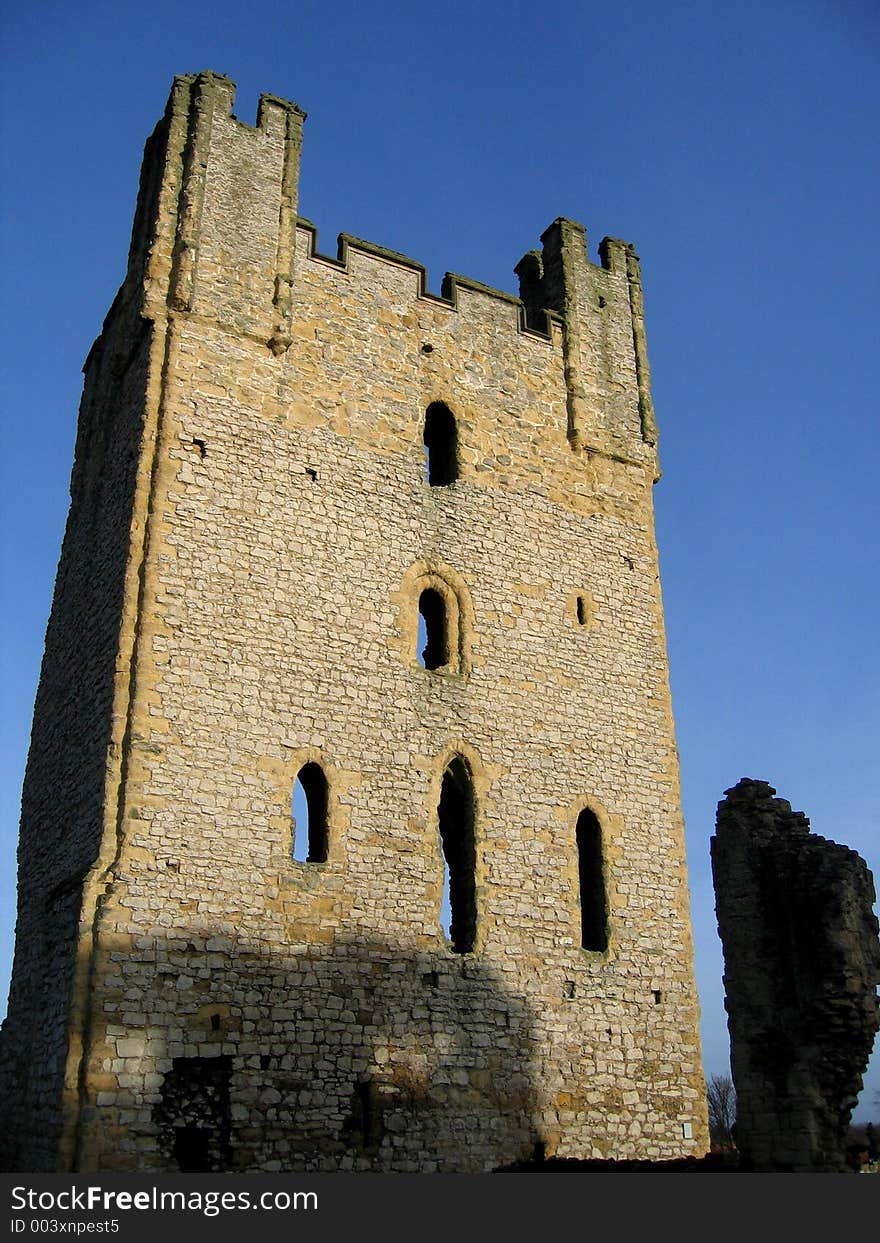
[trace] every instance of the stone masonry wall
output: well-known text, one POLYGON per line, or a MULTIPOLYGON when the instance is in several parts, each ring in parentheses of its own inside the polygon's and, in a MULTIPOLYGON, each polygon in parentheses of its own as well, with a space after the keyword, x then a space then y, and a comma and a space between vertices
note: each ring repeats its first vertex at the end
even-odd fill
POLYGON ((719 929, 724 946, 726 1005, 731 1038, 731 1060, 737 1099, 737 1142, 745 1167, 760 1171, 844 1171, 847 1129, 880 1020, 876 990, 880 977, 880 948, 872 877, 863 860, 852 850, 811 834, 808 820, 764 782, 742 779, 718 806, 716 836, 712 840, 712 861, 719 929))
POLYGON ((441 298, 428 295, 419 264, 370 244, 343 237, 336 259, 319 254, 314 227, 295 215, 301 111, 265 96, 255 131, 231 117, 232 83, 209 74, 176 82, 170 105, 141 288, 158 359, 145 381, 141 473, 132 522, 144 528, 115 630, 131 657, 112 708, 122 760, 80 918, 89 958, 70 1010, 67 1109, 58 1165, 83 1169, 259 1169, 482 1170, 543 1150, 563 1156, 663 1158, 704 1152, 707 1138, 678 779, 651 502, 657 468, 634 252, 609 242, 604 268, 587 264, 582 230, 556 221, 532 265, 545 308, 451 277, 441 298), (471 953, 454 953, 439 925, 444 875, 437 813, 444 771, 456 757, 472 786, 477 940, 471 953), (601 826, 608 949, 582 949, 576 825, 588 808, 601 826), (291 785, 305 763, 320 764, 328 785, 326 862, 292 859, 291 785), (446 487, 427 483, 423 437, 426 409, 440 401, 455 415, 459 477, 446 487), (443 595, 454 636, 442 667, 428 670, 417 659, 419 594, 427 586, 443 595), (578 280, 556 298, 542 273, 575 267, 578 280), (571 397, 575 354, 596 378, 571 397))

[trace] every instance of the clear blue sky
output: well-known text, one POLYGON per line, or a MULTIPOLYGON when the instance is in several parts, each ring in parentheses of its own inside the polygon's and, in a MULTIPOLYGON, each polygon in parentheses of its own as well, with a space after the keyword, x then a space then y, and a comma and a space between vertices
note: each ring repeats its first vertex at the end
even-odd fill
MULTIPOLYGON (((2 805, 0 809, 0 977, 11 960, 18 805, 43 639, 64 523, 83 360, 123 275, 143 143, 163 109, 173 74, 215 69, 238 82, 237 115, 252 124, 260 91, 294 99, 308 111, 299 209, 317 223, 325 251, 343 229, 426 262, 436 291, 447 268, 514 292, 513 265, 558 214, 584 221, 592 252, 605 233, 634 241, 643 259, 648 335, 664 475, 655 492, 675 712, 681 758, 706 1071, 727 1071, 727 1041, 709 859, 716 802, 742 775, 763 778, 810 816, 815 831, 858 850, 880 878, 880 738, 877 366, 880 12, 875 0, 663 0, 447 3, 314 2, 256 7, 235 2, 33 2, 7 7, 2 48, 2 337, 6 359, 0 490, 2 510, 2 805)), ((880 1059, 876 1055, 857 1116, 880 1113, 880 1059)))

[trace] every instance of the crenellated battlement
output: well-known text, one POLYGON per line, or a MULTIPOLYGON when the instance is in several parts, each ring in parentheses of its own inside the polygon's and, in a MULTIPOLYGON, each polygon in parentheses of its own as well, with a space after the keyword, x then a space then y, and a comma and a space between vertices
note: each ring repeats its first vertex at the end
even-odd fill
POLYGON ((519 331, 550 342, 553 322, 561 323, 561 316, 547 307, 543 322, 532 323, 528 321, 525 304, 521 298, 460 274, 448 272, 443 275, 440 294, 435 293, 428 287, 428 268, 416 259, 359 237, 346 233, 340 233, 337 238, 337 252, 335 256, 320 251, 318 243, 318 228, 314 223, 300 216, 297 226, 308 236, 308 258, 318 263, 325 264, 347 274, 351 272, 350 252, 355 251, 413 273, 417 282, 417 297, 455 310, 459 309, 459 291, 463 290, 502 302, 512 308, 519 331))
MULTIPOLYGON (((578 222, 560 217, 541 235, 543 251, 531 250, 515 267, 528 322, 535 324, 550 310, 556 311, 563 320, 567 383, 568 437, 574 449, 596 446, 595 407, 604 404, 603 390, 616 363, 624 357, 634 365, 638 402, 639 428, 643 442, 656 446, 657 430, 650 390, 650 378, 644 330, 644 311, 639 260, 632 244, 606 236, 599 245, 600 267, 588 260, 585 227, 578 222), (608 344, 616 335, 618 354, 609 351, 608 344)), ((615 440, 614 424, 609 422, 606 431, 615 440)))
POLYGON ((225 75, 209 70, 195 74, 177 75, 173 81, 172 91, 166 111, 166 118, 173 107, 175 92, 182 91, 193 100, 203 98, 211 101, 212 108, 217 112, 224 111, 230 120, 234 121, 244 129, 255 133, 259 130, 267 131, 276 121, 276 114, 295 114, 304 121, 308 115, 298 104, 270 93, 261 93, 258 100, 256 126, 251 126, 236 116, 233 110, 236 96, 236 83, 225 75))
MULTIPOLYGON (((600 264, 592 264, 587 257, 585 229, 576 222, 559 218, 542 235, 543 251, 530 251, 514 268, 520 282, 520 298, 459 274, 445 273, 439 295, 429 290, 426 267, 414 258, 349 234, 339 234, 336 256, 320 252, 316 225, 301 217, 297 223, 301 238, 299 264, 313 264, 349 278, 352 283, 335 291, 352 306, 363 296, 365 317, 372 297, 392 296, 403 318, 410 303, 422 301, 464 314, 477 335, 482 328, 500 334, 506 324, 512 349, 515 336, 563 348, 568 440, 572 450, 638 460, 655 449, 656 435, 646 352, 638 259, 631 244, 605 237, 599 247, 600 264)), ((304 266, 298 276, 306 286, 312 282, 304 266)))
POLYGON ((314 271, 320 269, 353 282, 335 293, 361 308, 369 332, 371 296, 390 296, 403 323, 415 301, 461 313, 475 332, 510 334, 508 340, 562 346, 565 389, 565 433, 572 451, 646 462, 655 456, 657 432, 650 390, 639 260, 632 245, 609 237, 599 243, 599 264, 589 261, 584 226, 560 217, 541 234, 542 249, 529 251, 514 268, 520 282, 519 298, 464 275, 446 272, 438 295, 429 289, 426 266, 409 256, 348 233, 339 234, 335 257, 319 250, 317 226, 298 214, 299 171, 305 113, 298 105, 268 94, 261 95, 254 128, 234 116, 235 84, 223 75, 208 72, 176 78, 164 116, 147 144, 127 276, 110 318, 122 318, 124 339, 132 336, 132 316, 144 316, 155 322, 180 313, 215 322, 225 330, 262 345, 286 365, 295 364, 296 341, 305 331, 302 316, 315 290, 314 271))

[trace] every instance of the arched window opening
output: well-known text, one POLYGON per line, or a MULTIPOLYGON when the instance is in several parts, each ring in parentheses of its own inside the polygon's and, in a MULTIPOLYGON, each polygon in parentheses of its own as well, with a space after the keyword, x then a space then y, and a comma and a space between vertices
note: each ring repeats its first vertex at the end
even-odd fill
POLYGON ((453 952, 463 954, 473 952, 476 936, 476 891, 475 872, 476 860, 474 818, 474 797, 469 770, 461 758, 457 757, 451 761, 443 776, 438 811, 438 819, 444 865, 444 900, 448 892, 449 918, 448 938, 453 952))
POLYGON ((426 474, 430 486, 447 486, 455 481, 459 476, 456 419, 445 403, 436 402, 428 406, 425 417, 424 432, 424 441, 426 452, 426 474))
POLYGON ((429 670, 435 670, 450 663, 449 640, 449 631, 446 602, 442 594, 434 588, 427 588, 419 595, 419 612, 420 616, 417 643, 417 656, 423 667, 429 670))
POLYGON ((295 861, 313 863, 326 862, 328 851, 328 785, 320 765, 311 761, 301 769, 294 783, 291 804, 291 815, 293 830, 292 854, 295 861))
POLYGON ((578 819, 576 830, 581 918, 581 944, 584 949, 604 952, 608 947, 607 909, 603 860, 601 827, 594 813, 588 809, 583 809, 578 819))

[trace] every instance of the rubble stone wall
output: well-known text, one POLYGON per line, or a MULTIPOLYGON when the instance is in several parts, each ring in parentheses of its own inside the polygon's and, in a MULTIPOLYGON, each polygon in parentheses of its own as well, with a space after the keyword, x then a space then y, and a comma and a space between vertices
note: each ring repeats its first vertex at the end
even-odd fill
POLYGON ((718 925, 724 948, 726 1001, 736 1099, 737 1144, 746 1167, 757 1170, 832 1171, 845 1169, 845 1137, 879 1024, 876 988, 880 978, 880 947, 872 876, 859 854, 811 833, 808 817, 795 811, 766 782, 742 779, 718 806, 716 834, 711 843, 718 925))

